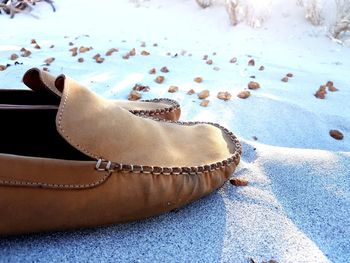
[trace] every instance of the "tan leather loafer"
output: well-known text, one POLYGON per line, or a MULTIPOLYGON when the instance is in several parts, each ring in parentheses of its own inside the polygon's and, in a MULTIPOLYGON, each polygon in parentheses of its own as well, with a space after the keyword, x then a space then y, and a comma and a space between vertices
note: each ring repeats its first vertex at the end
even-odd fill
POLYGON ((208 194, 223 185, 235 169, 240 160, 241 146, 238 140, 231 132, 217 124, 193 122, 175 122, 134 115, 111 101, 98 96, 72 80, 61 76, 56 81, 56 87, 63 91, 58 110, 54 108, 23 110, 19 109, 0 111, 0 120, 5 123, 0 130, 0 235, 6 235, 89 227, 119 223, 150 217, 181 207, 208 194))
MULTIPOLYGON (((23 110, 23 105, 59 105, 60 100, 62 93, 55 85, 56 77, 46 72, 33 67, 25 73, 23 79, 24 84, 32 90, 0 89, 0 105, 12 105, 12 107, 19 105, 23 110)), ((137 115, 143 115, 156 117, 161 119, 178 120, 181 113, 180 106, 177 101, 165 98, 135 101, 119 100, 113 100, 117 105, 124 108, 137 115)))

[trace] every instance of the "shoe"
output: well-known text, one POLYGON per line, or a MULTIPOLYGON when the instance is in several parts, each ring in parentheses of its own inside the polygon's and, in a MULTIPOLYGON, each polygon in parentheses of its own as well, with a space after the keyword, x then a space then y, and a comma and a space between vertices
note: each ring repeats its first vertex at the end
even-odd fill
POLYGON ((56 79, 56 87, 63 92, 58 109, 49 105, 36 108, 22 110, 18 108, 0 111, 0 120, 4 124, 0 130, 0 235, 7 235, 84 228, 127 222, 158 215, 181 207, 208 194, 223 185, 234 171, 240 160, 241 145, 233 133, 217 124, 194 122, 179 122, 157 119, 147 116, 137 116, 120 107, 115 102, 101 97, 67 77, 61 76, 56 79))
MULTIPOLYGON (((63 92, 56 88, 55 83, 56 77, 44 71, 42 71, 36 68, 32 68, 26 72, 23 78, 24 84, 32 90, 0 89, 0 109, 6 106, 16 107, 14 106, 17 105, 23 109, 23 105, 59 105, 60 99, 63 92)), ((181 113, 180 106, 176 101, 165 98, 135 101, 119 100, 113 100, 117 105, 124 108, 137 115, 153 116, 161 119, 178 120, 181 113)))

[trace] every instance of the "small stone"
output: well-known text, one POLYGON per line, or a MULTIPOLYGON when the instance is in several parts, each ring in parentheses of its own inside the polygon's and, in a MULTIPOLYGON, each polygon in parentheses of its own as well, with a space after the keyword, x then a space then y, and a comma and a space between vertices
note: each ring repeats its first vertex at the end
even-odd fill
POLYGON ((156 47, 159 45, 156 43, 154 43, 153 46, 156 47))
POLYGON ((199 100, 200 99, 204 99, 208 98, 210 94, 209 91, 210 90, 205 90, 201 91, 198 95, 199 100))
POLYGON ((187 92, 188 95, 192 95, 196 92, 192 89, 191 89, 187 92))
POLYGON ((56 59, 54 57, 50 57, 46 59, 45 58, 44 63, 48 66, 56 59))
POLYGON ((260 84, 259 83, 254 81, 250 81, 248 84, 248 88, 252 90, 255 90, 260 88, 260 84))
POLYGON ((80 63, 84 62, 84 58, 80 57, 78 60, 79 64, 80 63))
POLYGON ((203 78, 201 77, 197 77, 193 79, 195 80, 194 81, 198 83, 202 83, 203 82, 203 78))
POLYGON ((164 73, 168 73, 169 71, 169 69, 165 66, 161 68, 160 71, 164 73))
POLYGON ((82 53, 88 52, 90 49, 91 48, 82 46, 79 48, 79 52, 82 53))
POLYGON ((169 93, 174 93, 178 91, 180 89, 176 86, 170 86, 168 90, 169 93))
POLYGON ((129 59, 130 56, 129 53, 127 53, 123 55, 122 58, 126 60, 129 59))
POLYGON ((204 55, 203 58, 203 60, 207 60, 208 59, 208 55, 204 55))
POLYGON ((327 88, 329 89, 328 90, 332 92, 335 92, 339 90, 335 87, 333 86, 332 86, 327 88))
POLYGON ((242 91, 238 93, 237 97, 243 99, 248 99, 246 98, 250 97, 250 92, 248 91, 242 91))
POLYGON ((73 46, 75 44, 73 42, 69 42, 69 46, 73 46))
POLYGON ((107 56, 111 56, 114 52, 118 52, 119 50, 115 48, 112 48, 108 50, 105 55, 107 56))
POLYGON ((215 56, 218 54, 215 52, 213 52, 212 55, 215 56))
POLYGON ((165 78, 164 76, 157 76, 155 80, 156 83, 161 84, 164 82, 165 78))
POLYGON ((35 39, 32 39, 31 42, 31 44, 36 44, 37 43, 35 39))
POLYGON ((49 72, 49 71, 48 67, 43 67, 43 69, 41 70, 48 72, 49 72))
POLYGON ((255 66, 255 60, 254 59, 250 59, 248 62, 248 66, 255 66))
POLYGON ((259 71, 262 71, 266 68, 264 66, 260 66, 259 69, 259 71))
POLYGON ((96 54, 92 57, 94 60, 95 60, 100 57, 102 56, 98 53, 96 54))
POLYGON ((157 69, 153 68, 149 71, 149 74, 156 74, 156 70, 157 69))
POLYGON ((56 46, 52 45, 48 48, 54 48, 56 46))
POLYGON ((289 78, 292 78, 294 75, 292 73, 288 73, 285 75, 289 78))
POLYGON ((0 64, 0 71, 2 71, 6 70, 7 66, 3 65, 0 64))
POLYGON ((343 133, 338 130, 330 130, 329 134, 330 134, 331 137, 337 140, 343 140, 344 136, 343 133))
POLYGON ((217 97, 218 99, 226 101, 231 99, 232 95, 228 92, 219 92, 217 95, 217 97))
POLYGON ((219 71, 220 69, 220 68, 216 66, 214 67, 213 68, 214 71, 219 71))
POLYGON ((213 64, 213 61, 210 59, 206 61, 206 64, 211 65, 213 64))
POLYGON ((137 49, 133 48, 129 51, 129 55, 131 56, 135 56, 136 54, 136 50, 137 49))
POLYGON ((284 82, 288 82, 289 80, 290 79, 286 76, 282 78, 281 81, 284 82))
POLYGON ((15 54, 11 54, 10 58, 11 60, 15 60, 18 59, 18 55, 14 53, 15 54))
POLYGON ((133 90, 129 93, 128 98, 128 100, 135 101, 135 100, 139 100, 142 96, 140 93, 134 90, 133 90))
POLYGON ((205 107, 207 107, 209 103, 209 100, 203 100, 200 104, 200 106, 205 107))
POLYGON ((146 43, 144 42, 142 42, 140 46, 142 47, 146 47, 146 43))
POLYGON ((149 56, 150 54, 150 52, 143 50, 141 53, 142 56, 149 56))
POLYGON ((169 52, 166 53, 167 56, 171 56, 171 53, 169 52))
POLYGON ((133 88, 133 90, 138 91, 148 92, 150 89, 150 88, 151 87, 140 84, 135 84, 133 88))
POLYGON ((35 44, 34 48, 37 49, 41 49, 41 47, 37 44, 35 44))
POLYGON ((250 78, 255 79, 257 77, 255 75, 251 75, 250 78))
POLYGON ((22 52, 21 56, 24 57, 29 57, 31 55, 31 51, 27 50, 24 48, 22 48, 21 51, 22 52))
POLYGON ((313 95, 317 98, 320 99, 325 99, 325 94, 327 94, 323 91, 319 90, 313 95))
POLYGON ((327 87, 333 87, 334 85, 333 81, 328 81, 326 84, 327 87))
POLYGON ((235 57, 233 57, 230 61, 230 63, 236 63, 237 62, 237 58, 235 57))
POLYGON ((96 62, 100 64, 104 62, 105 59, 102 57, 97 57, 95 60, 96 62))
POLYGON ((231 184, 238 187, 241 186, 246 186, 248 185, 248 181, 244 179, 240 178, 232 178, 229 180, 231 184))
POLYGON ((255 136, 252 136, 252 138, 255 142, 256 141, 259 139, 255 136))
POLYGON ((72 56, 77 56, 78 52, 77 54, 78 48, 76 47, 72 48, 70 50, 68 50, 72 52, 72 56))

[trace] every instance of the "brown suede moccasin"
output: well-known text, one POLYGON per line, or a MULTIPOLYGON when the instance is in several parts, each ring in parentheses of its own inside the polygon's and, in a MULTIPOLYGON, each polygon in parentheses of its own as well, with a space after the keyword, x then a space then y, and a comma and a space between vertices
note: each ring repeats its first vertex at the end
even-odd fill
MULTIPOLYGON (((32 68, 26 72, 23 78, 24 84, 32 90, 0 89, 0 109, 6 106, 11 105, 13 108, 17 105, 23 109, 23 105, 59 105, 60 100, 62 93, 55 85, 55 79, 57 78, 46 72, 36 68, 32 68)), ((161 119, 178 120, 181 112, 179 104, 173 100, 165 98, 159 98, 161 99, 143 100, 137 101, 115 100, 114 101, 117 105, 128 110, 132 113, 138 115, 143 115, 156 117, 161 119)))
POLYGON ((0 121, 5 124, 0 130, 0 235, 7 235, 81 228, 120 223, 154 216, 183 206, 208 194, 223 185, 233 172, 240 161, 241 145, 233 133, 217 124, 194 122, 179 122, 156 119, 134 115, 113 101, 102 98, 69 78, 61 76, 56 79, 56 87, 63 92, 58 110, 50 106, 29 110, 20 109, 0 111, 0 121))

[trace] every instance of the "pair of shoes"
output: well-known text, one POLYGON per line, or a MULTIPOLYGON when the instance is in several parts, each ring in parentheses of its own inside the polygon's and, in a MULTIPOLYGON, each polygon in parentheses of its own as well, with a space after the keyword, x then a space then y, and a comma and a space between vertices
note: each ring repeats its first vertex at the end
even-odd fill
POLYGON ((0 235, 8 235, 91 227, 119 223, 146 218, 179 208, 210 193, 224 184, 239 163, 241 152, 241 145, 233 133, 217 124, 211 123, 175 121, 180 117, 180 106, 174 101, 161 99, 141 102, 123 102, 104 99, 72 79, 63 75, 53 79, 48 73, 33 69, 24 74, 24 82, 33 91, 0 91, 0 119, 3 124, 0 130, 0 235))

